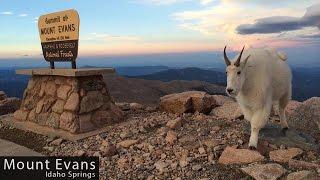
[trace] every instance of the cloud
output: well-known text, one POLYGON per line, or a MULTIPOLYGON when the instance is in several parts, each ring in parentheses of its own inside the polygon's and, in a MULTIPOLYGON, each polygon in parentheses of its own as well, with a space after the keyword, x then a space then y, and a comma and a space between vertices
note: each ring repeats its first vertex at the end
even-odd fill
POLYGON ((24 17, 28 16, 28 14, 19 14, 19 17, 24 17))
POLYGON ((9 11, 4 11, 6 12, 1 12, 1 15, 13 15, 13 12, 9 11))
POLYGON ((139 37, 135 36, 130 36, 116 35, 106 34, 94 33, 90 33, 90 37, 86 38, 88 40, 94 40, 111 41, 139 41, 140 39, 139 37))
POLYGON ((212 0, 200 0, 200 4, 203 5, 208 5, 214 1, 212 0))
POLYGON ((141 1, 137 1, 139 2, 151 4, 158 5, 169 5, 183 2, 190 1, 192 0, 139 0, 141 1))
POLYGON ((237 27, 236 30, 238 34, 260 34, 279 33, 289 31, 299 30, 304 28, 307 27, 318 27, 320 30, 320 4, 315 4, 315 5, 308 7, 305 14, 301 17, 281 16, 275 16, 257 19, 254 24, 242 24, 237 27))
POLYGON ((149 3, 147 4, 162 5, 170 5, 179 3, 188 2, 197 1, 202 5, 208 5, 214 1, 215 0, 139 0, 136 2, 149 3))

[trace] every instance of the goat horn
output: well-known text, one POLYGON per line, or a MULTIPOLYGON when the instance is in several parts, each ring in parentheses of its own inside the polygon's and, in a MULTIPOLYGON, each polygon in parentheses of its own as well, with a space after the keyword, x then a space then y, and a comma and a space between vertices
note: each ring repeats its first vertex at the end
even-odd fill
POLYGON ((240 62, 242 55, 242 54, 244 50, 245 46, 244 45, 240 53, 238 58, 234 64, 236 66, 240 66, 240 62))
POLYGON ((224 49, 224 59, 227 66, 231 65, 231 63, 229 59, 226 54, 226 47, 228 46, 225 46, 224 49))

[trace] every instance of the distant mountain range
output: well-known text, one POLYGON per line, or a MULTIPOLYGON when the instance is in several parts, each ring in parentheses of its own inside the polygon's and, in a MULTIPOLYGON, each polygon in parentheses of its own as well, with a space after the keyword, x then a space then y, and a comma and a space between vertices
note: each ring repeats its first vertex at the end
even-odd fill
MULTIPOLYGON (((110 93, 114 96, 116 100, 123 101, 147 103, 154 103, 162 96, 171 93, 180 92, 190 90, 198 90, 205 91, 211 94, 220 94, 224 93, 224 87, 226 83, 226 76, 223 69, 203 69, 191 67, 189 68, 172 68, 165 66, 143 66, 139 67, 117 67, 116 69, 118 76, 106 76, 107 85, 111 89, 110 93)), ((293 99, 302 101, 314 96, 320 96, 320 68, 293 68, 293 99)), ((15 74, 14 69, 0 69, 0 89, 6 92, 9 96, 22 97, 23 93, 28 81, 29 76, 17 75, 15 74)))
POLYGON ((217 71, 207 70, 198 68, 190 67, 191 68, 177 69, 170 69, 158 72, 156 72, 152 74, 143 75, 139 76, 132 76, 139 79, 158 80, 166 82, 167 82, 175 80, 183 80, 190 81, 195 80, 207 82, 225 86, 226 78, 226 77, 225 73, 217 71))
POLYGON ((206 82, 193 80, 193 81, 176 80, 168 82, 166 82, 155 80, 150 80, 131 78, 115 75, 106 75, 104 78, 110 91, 111 96, 118 102, 136 102, 144 104, 158 104, 159 98, 163 96, 168 94, 194 90, 199 91, 204 91, 210 94, 221 94, 225 95, 225 87, 217 85, 206 82))

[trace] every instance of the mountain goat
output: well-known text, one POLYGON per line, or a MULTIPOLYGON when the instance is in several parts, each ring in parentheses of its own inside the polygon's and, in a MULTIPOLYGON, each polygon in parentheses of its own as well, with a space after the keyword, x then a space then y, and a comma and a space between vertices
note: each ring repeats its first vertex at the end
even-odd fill
POLYGON ((235 97, 246 120, 250 121, 251 127, 251 133, 249 143, 249 149, 257 149, 259 130, 264 127, 268 120, 273 103, 279 103, 279 111, 280 123, 284 133, 288 128, 288 126, 285 114, 285 109, 291 97, 291 81, 292 77, 290 68, 286 62, 287 56, 283 53, 277 52, 276 50, 264 48, 258 49, 251 49, 244 51, 244 47, 236 59, 230 61, 226 54, 226 46, 224 49, 224 59, 227 66, 226 68, 227 78, 227 84, 226 91, 229 96, 235 97), (245 57, 242 61, 242 54, 245 57))

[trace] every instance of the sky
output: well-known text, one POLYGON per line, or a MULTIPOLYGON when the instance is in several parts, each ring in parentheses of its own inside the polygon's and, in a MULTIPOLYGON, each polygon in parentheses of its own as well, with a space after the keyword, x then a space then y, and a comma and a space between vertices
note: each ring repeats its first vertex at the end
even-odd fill
POLYGON ((128 56, 150 54, 205 52, 220 52, 226 44, 231 52, 238 50, 244 45, 248 47, 260 47, 269 46, 294 52, 295 50, 309 49, 309 53, 318 53, 317 48, 320 44, 320 5, 319 0, 273 0, 264 1, 260 0, 94 0, 86 1, 64 0, 46 1, 34 0, 30 1, 12 0, 1 0, 0 11, 1 32, 0 37, 0 59, 21 58, 41 58, 41 47, 37 24, 38 17, 44 14, 69 9, 76 9, 80 16, 79 57, 128 56))

